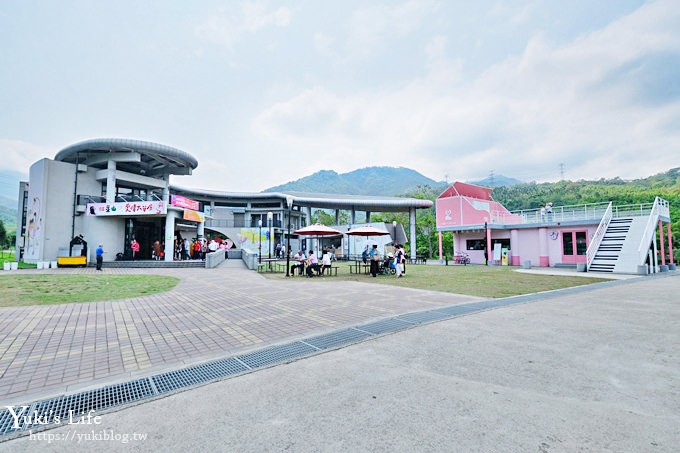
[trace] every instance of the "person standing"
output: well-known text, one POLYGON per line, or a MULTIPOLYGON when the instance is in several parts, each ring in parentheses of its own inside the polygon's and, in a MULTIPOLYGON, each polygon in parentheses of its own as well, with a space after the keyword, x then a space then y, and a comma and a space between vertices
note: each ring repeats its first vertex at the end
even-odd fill
POLYGON ((404 257, 404 253, 402 247, 401 249, 401 245, 398 244, 396 245, 395 262, 396 278, 402 277, 402 268, 404 257))
POLYGON ((98 271, 102 271, 103 255, 105 252, 103 248, 102 244, 99 244, 95 251, 96 255, 96 270, 98 271))
POLYGON ((131 245, 132 255, 132 259, 134 260, 136 259, 136 255, 140 250, 140 246, 136 239, 133 239, 131 245))
POLYGON ((373 277, 377 277, 378 270, 379 264, 381 258, 376 244, 374 244, 369 254, 370 256, 370 272, 373 277))

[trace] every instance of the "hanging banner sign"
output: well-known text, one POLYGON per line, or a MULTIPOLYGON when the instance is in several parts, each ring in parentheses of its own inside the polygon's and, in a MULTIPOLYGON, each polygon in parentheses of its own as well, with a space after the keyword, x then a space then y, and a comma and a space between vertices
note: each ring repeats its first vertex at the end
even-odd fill
POLYGON ((205 220, 205 215, 202 213, 197 211, 186 209, 185 208, 183 215, 183 219, 186 220, 198 222, 204 222, 205 220))
POLYGON ((198 211, 200 206, 200 202, 178 195, 171 195, 171 205, 175 206, 196 211, 198 211))
POLYGON ((146 215, 160 215, 168 213, 166 205, 163 201, 139 201, 137 202, 94 203, 87 203, 87 214, 95 216, 123 216, 146 215))

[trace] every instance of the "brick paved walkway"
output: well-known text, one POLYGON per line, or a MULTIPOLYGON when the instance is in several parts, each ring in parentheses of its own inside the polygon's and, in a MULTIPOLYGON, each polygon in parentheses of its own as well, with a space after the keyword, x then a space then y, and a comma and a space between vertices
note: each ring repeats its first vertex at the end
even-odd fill
MULTIPOLYGON (((100 382, 124 381, 131 376, 148 373, 156 369, 178 367, 217 355, 229 356, 238 351, 316 332, 332 331, 343 325, 353 325, 367 320, 475 300, 473 297, 327 279, 276 281, 266 279, 254 272, 228 264, 216 269, 160 269, 151 271, 136 269, 105 269, 104 274, 137 274, 150 273, 180 277, 181 281, 172 291, 156 295, 113 301, 13 308, 0 308, 0 403, 21 403, 35 397, 42 397, 100 382)), ((93 269, 61 269, 45 271, 29 270, 20 273, 73 273, 97 275, 93 269)))

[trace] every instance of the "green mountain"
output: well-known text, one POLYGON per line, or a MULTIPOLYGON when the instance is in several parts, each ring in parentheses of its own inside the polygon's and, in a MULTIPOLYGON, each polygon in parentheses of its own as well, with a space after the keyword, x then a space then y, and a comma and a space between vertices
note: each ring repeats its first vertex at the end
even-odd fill
POLYGON ((281 185, 265 189, 264 192, 290 191, 329 193, 357 195, 394 196, 414 191, 423 186, 438 187, 443 191, 446 186, 446 183, 434 181, 414 170, 402 167, 367 167, 343 174, 339 174, 332 170, 323 170, 297 180, 281 185))
POLYGON ((8 232, 15 230, 16 226, 18 198, 19 184, 20 180, 28 180, 27 175, 18 172, 6 170, 0 170, 0 219, 8 232))

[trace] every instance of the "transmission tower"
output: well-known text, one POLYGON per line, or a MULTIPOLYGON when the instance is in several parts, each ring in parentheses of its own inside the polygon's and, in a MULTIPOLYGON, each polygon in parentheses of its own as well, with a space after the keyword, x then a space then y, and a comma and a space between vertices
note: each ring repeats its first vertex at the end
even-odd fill
POLYGON ((564 163, 560 163, 559 165, 560 169, 560 174, 561 180, 564 180, 564 163))

